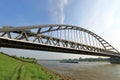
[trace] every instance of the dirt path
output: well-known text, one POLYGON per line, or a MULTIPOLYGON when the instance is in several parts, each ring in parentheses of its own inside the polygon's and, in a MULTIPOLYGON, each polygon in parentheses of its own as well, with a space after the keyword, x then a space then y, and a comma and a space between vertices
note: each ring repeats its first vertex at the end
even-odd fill
POLYGON ((18 73, 17 80, 20 80, 20 77, 22 69, 23 64, 21 64, 19 70, 18 68, 18 73))

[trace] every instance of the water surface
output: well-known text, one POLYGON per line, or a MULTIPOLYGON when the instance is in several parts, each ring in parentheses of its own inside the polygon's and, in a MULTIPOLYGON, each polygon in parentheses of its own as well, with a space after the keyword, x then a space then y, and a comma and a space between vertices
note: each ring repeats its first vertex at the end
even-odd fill
POLYGON ((74 63, 61 63, 58 61, 39 61, 37 62, 44 66, 56 72, 71 78, 73 80, 120 80, 120 65, 118 64, 111 64, 108 62, 79 62, 78 64, 74 63))

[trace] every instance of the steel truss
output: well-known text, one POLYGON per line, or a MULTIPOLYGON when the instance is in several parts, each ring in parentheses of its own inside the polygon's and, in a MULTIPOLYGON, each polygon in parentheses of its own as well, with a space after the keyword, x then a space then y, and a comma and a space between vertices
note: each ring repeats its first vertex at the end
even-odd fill
MULTIPOLYGON (((29 42, 40 44, 44 44, 49 46, 53 46, 66 48, 79 50, 86 51, 102 53, 111 54, 119 55, 119 51, 116 49, 101 37, 94 33, 88 30, 81 27, 74 26, 68 25, 55 24, 51 25, 47 25, 31 26, 15 27, 7 26, 0 29, 0 39, 5 39, 3 38, 7 39, 6 38, 10 40, 24 41, 29 42), (50 35, 51 32, 51 34, 55 31, 59 31, 59 33, 60 36, 62 35, 66 35, 66 34, 68 35, 68 39, 69 39, 70 31, 71 30, 77 31, 74 33, 78 34, 79 33, 78 31, 82 32, 85 35, 83 35, 84 37, 84 41, 86 36, 85 34, 89 35, 88 36, 89 44, 86 44, 81 42, 77 42, 69 40, 64 39, 61 37, 53 37, 54 36, 50 35), (93 46, 95 45, 91 46, 91 44, 96 42, 95 41, 94 39, 93 43, 91 40, 93 39, 90 39, 91 37, 96 39, 100 44, 101 46, 102 44, 102 48, 98 46, 99 47, 93 46), (64 30, 68 31, 68 33, 62 34, 60 32, 64 30), (49 35, 45 35, 45 33, 49 33, 49 35), (36 32, 32 29, 36 29, 37 30, 36 32), (46 28, 48 29, 45 29, 46 28)), ((80 39, 78 35, 77 39, 80 39)), ((58 35, 58 34, 54 34, 54 35, 58 35)), ((75 35, 74 38, 76 38, 75 35)), ((96 44, 98 44, 97 42, 96 44)))

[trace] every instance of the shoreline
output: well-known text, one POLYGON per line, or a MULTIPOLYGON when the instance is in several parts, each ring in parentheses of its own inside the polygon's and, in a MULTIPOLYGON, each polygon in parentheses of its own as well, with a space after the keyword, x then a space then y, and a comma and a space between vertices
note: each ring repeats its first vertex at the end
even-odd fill
POLYGON ((61 80, 72 80, 70 77, 66 76, 63 75, 52 70, 46 67, 41 65, 42 64, 37 63, 37 65, 38 65, 47 71, 59 77, 60 79, 61 80))

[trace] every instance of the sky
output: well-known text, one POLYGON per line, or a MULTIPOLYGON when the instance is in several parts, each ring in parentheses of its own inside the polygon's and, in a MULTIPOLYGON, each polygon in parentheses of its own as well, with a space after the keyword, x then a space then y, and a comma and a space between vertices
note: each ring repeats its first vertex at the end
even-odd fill
MULTIPOLYGON (((120 36, 119 38, 120 30, 120 6, 120 0, 0 0, 0 28, 2 28, 2 26, 15 26, 13 27, 21 26, 34 25, 53 24, 66 24, 78 26, 82 27, 91 31, 99 35, 100 36, 120 51, 120 36)), ((89 56, 77 55, 61 53, 48 52, 36 51, 29 50, 13 49, 2 48, 1 51, 5 52, 11 55, 23 56, 27 57, 35 57, 41 59, 55 59, 72 58, 87 57, 91 57, 89 56)))

